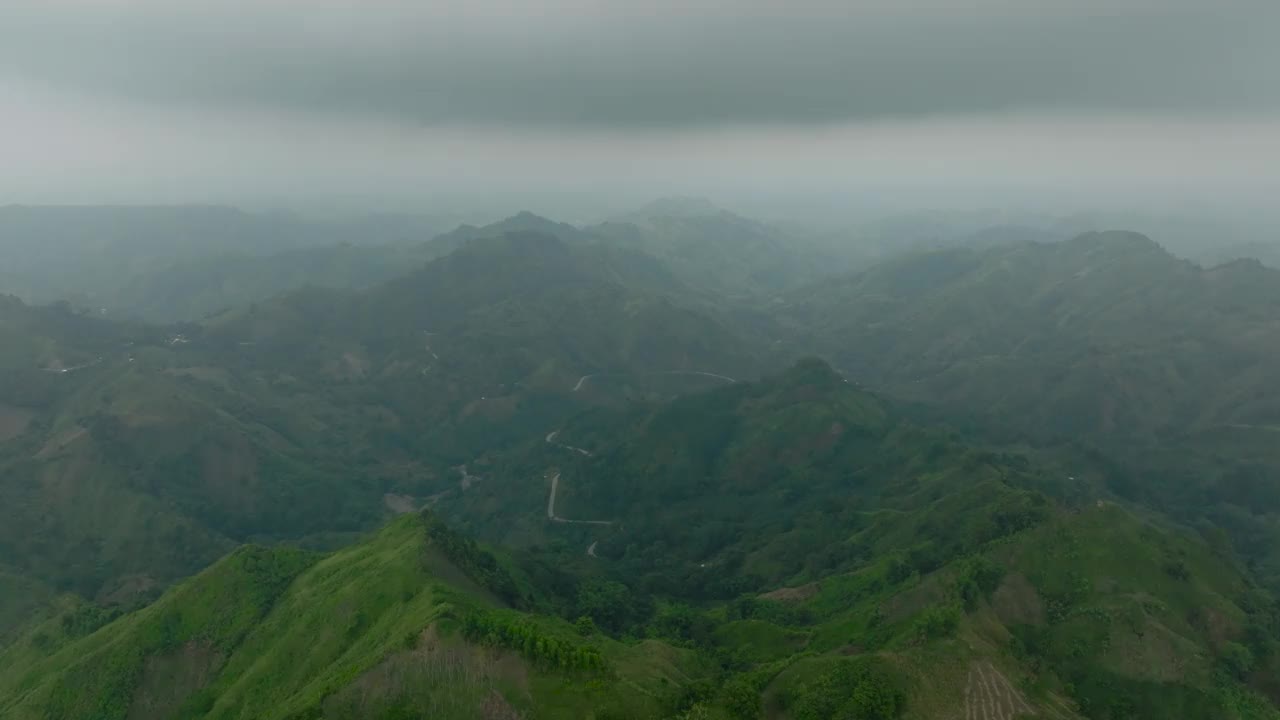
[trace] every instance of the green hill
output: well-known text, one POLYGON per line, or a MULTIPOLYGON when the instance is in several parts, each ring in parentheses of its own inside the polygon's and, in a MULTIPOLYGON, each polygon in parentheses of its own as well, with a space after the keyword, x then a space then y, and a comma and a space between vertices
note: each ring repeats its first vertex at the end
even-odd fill
MULTIPOLYGON (((516 717, 535 706, 539 717, 583 717, 588 708, 652 708, 660 691, 698 668, 692 653, 671 648, 625 645, 596 634, 584 637, 565 621, 512 609, 466 574, 472 569, 449 558, 448 531, 429 532, 430 523, 413 514, 402 518, 365 542, 325 557, 287 549, 243 548, 175 588, 152 605, 78 637, 64 632, 62 623, 40 628, 0 656, 0 714, 7 718, 86 717, 103 718, 283 718, 516 717)), ((494 558, 475 549, 469 557, 494 558)))
POLYGON ((1273 424, 1280 415, 1280 398, 1267 390, 1276 386, 1276 367, 1266 360, 1280 347, 1280 335, 1271 320, 1280 306, 1280 273, 1244 261, 1207 270, 1177 259, 1140 234, 1115 232, 1087 234, 1063 243, 1018 245, 982 250, 964 248, 913 255, 885 263, 857 275, 816 285, 792 296, 782 314, 854 378, 899 396, 982 412, 990 418, 1017 418, 1018 426, 1042 436, 1085 434, 1147 439, 1174 431, 1238 424, 1273 424))
POLYGON ((641 626, 702 648, 761 694, 766 717, 829 717, 786 710, 809 701, 801 687, 833 672, 832 684, 881 666, 907 694, 904 717, 939 718, 985 692, 1012 717, 1017 708, 1054 717, 1274 717, 1260 692, 1274 692, 1276 605, 1270 595, 1253 586, 1227 546, 1106 500, 1069 501, 1062 493, 1076 489, 1034 456, 995 453, 966 445, 952 432, 917 426, 893 404, 858 389, 812 359, 781 375, 679 399, 646 412, 592 411, 499 468, 482 489, 444 501, 441 507, 474 531, 518 547, 537 546, 564 566, 613 578, 638 598, 653 597, 659 609, 646 611, 643 601, 620 602, 594 614, 601 627, 641 626), (548 522, 548 480, 555 476, 557 522, 548 522))
POLYGON ((892 396, 914 401, 955 423, 986 429, 1001 442, 1059 448, 1066 475, 1092 479, 1099 493, 1113 493, 1196 524, 1210 522, 1231 532, 1232 540, 1271 586, 1280 587, 1280 529, 1272 496, 1280 459, 1274 428, 1280 425, 1280 367, 1270 360, 1280 349, 1280 273, 1248 260, 1208 269, 1174 258, 1142 235, 1116 232, 1087 234, 1063 243, 938 251, 894 259, 859 274, 819 284, 792 295, 778 314, 792 345, 816 347, 852 378, 892 396))
POLYGON ((310 289, 227 313, 204 324, 162 328, 130 325, 10 300, 1 307, 5 371, 0 387, 0 553, 15 570, 49 585, 107 602, 131 603, 208 564, 239 542, 290 539, 325 548, 448 489, 467 476, 457 469, 485 454, 538 435, 591 403, 619 401, 624 394, 659 395, 718 381, 682 371, 746 372, 754 365, 749 350, 720 323, 680 304, 681 285, 654 260, 608 247, 572 247, 541 234, 481 239, 394 282, 361 292, 310 289), (627 385, 583 378, 599 374, 628 379, 627 385))
POLYGON ((493 537, 520 516, 538 518, 538 539, 515 554, 494 554, 459 535, 431 514, 402 516, 367 541, 325 556, 287 549, 242 548, 145 608, 112 620, 82 607, 31 630, 0 655, 0 713, 7 717, 518 718, 950 718, 958 711, 985 718, 1276 718, 1265 694, 1275 693, 1280 607, 1247 579, 1226 547, 1111 501, 1068 505, 1036 489, 1050 484, 1034 459, 975 450, 947 432, 916 427, 887 402, 851 386, 820 361, 805 361, 783 375, 693 395, 648 410, 595 410, 507 459, 471 492, 438 507, 493 537), (513 472, 552 461, 563 477, 557 517, 610 517, 612 525, 581 526, 546 517, 545 482, 513 472), (484 518, 466 501, 537 494, 531 507, 484 518))
POLYGON ((464 224, 433 239, 432 244, 438 246, 447 252, 459 249, 472 241, 496 238, 511 234, 534 234, 553 237, 572 245, 590 245, 595 239, 590 233, 570 224, 556 221, 540 216, 528 211, 523 211, 499 221, 482 226, 464 224))
POLYGON ((484 228, 465 226, 426 245, 291 249, 272 258, 312 258, 285 279, 262 257, 258 276, 239 255, 223 265, 196 258, 180 287, 138 288, 160 308, 226 293, 248 301, 199 322, 162 327, 0 298, 0 717, 121 718, 638 718, 814 720, 821 718, 1206 718, 1275 720, 1280 696, 1280 508, 1274 356, 1280 293, 1276 272, 1250 261, 1202 270, 1132 233, 1091 234, 1057 244, 1012 243, 999 231, 981 245, 900 256, 859 273, 788 290, 827 271, 814 255, 783 262, 791 240, 766 227, 688 202, 657 204, 620 226, 579 229, 524 213, 484 228), (264 299, 273 283, 325 277, 337 288, 308 287, 264 299), (784 372, 754 379, 767 366, 813 352, 784 372))
POLYGON ((306 291, 213 320, 202 337, 209 343, 228 348, 249 345, 252 349, 236 352, 259 365, 277 363, 295 374, 318 373, 326 377, 358 375, 383 378, 405 375, 430 383, 442 374, 451 383, 470 383, 468 402, 518 386, 570 390, 581 376, 590 373, 629 373, 675 370, 709 370, 729 374, 754 368, 750 350, 723 324, 684 303, 686 289, 657 261, 637 253, 600 246, 572 246, 552 236, 526 233, 478 239, 415 272, 359 295, 306 291), (335 362, 348 355, 359 362, 335 362))

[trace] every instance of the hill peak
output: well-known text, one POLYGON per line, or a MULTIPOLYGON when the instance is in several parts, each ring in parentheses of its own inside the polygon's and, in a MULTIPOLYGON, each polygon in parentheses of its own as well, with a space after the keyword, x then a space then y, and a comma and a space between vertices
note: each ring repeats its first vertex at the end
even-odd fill
POLYGON ((825 360, 816 356, 807 356, 798 360, 779 377, 788 384, 825 385, 835 386, 843 384, 845 379, 825 360))
POLYGON ((1161 254, 1169 254, 1163 247, 1146 235, 1134 231, 1118 230, 1108 230, 1104 231, 1095 231, 1083 233, 1068 241, 1072 245, 1093 248, 1122 249, 1136 251, 1155 252, 1161 254))
POLYGON ((563 224, 540 215, 528 210, 522 210, 498 223, 500 224, 515 223, 544 223, 550 225, 559 225, 563 224))
POLYGON ((574 226, 549 219, 526 210, 496 222, 480 227, 464 224, 447 233, 438 236, 430 241, 444 253, 457 249, 476 239, 501 237, 508 234, 537 234, 554 237, 566 242, 581 244, 585 242, 584 233, 574 226))

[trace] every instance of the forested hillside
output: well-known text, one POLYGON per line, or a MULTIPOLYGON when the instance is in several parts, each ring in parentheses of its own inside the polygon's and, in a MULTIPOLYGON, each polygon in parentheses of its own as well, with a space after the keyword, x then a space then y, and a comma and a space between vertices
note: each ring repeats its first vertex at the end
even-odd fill
POLYGON ((1116 232, 1088 234, 1058 244, 1029 244, 983 250, 964 248, 907 256, 845 278, 825 282, 795 293, 779 314, 800 343, 819 348, 852 378, 895 396, 942 410, 948 421, 985 429, 1002 442, 1067 447, 1077 475, 1092 467, 1106 490, 1194 522, 1209 520, 1231 532, 1238 546, 1273 584, 1280 575, 1274 540, 1279 537, 1271 495, 1280 466, 1274 429, 1280 425, 1280 370, 1270 359, 1280 348, 1280 273, 1248 260, 1206 269, 1173 257, 1141 234, 1116 232))
MULTIPOLYGON (((147 607, 116 619, 75 606, 23 635, 0 656, 0 707, 13 717, 237 717, 250 709, 258 717, 399 717, 425 712, 441 717, 836 717, 933 718, 959 707, 982 716, 1275 718, 1262 693, 1275 691, 1277 606, 1247 580, 1229 553, 1186 531, 1104 501, 1074 507, 1054 498, 1033 459, 980 451, 952 436, 895 418, 892 406, 850 386, 820 361, 806 361, 781 376, 684 397, 630 420, 633 430, 618 437, 597 411, 518 464, 551 461, 563 484, 557 517, 607 516, 609 524, 579 525, 542 516, 542 541, 499 557, 446 527, 434 514, 408 515, 365 542, 323 558, 298 551, 243 548, 147 607)), ((521 494, 513 483, 547 492, 546 476, 505 476, 500 468, 469 493, 521 494)), ((503 510, 509 520, 543 515, 539 496, 529 508, 503 510)), ((466 504, 444 503, 440 510, 467 516, 466 504)))
POLYGON ((447 530, 436 529, 430 519, 412 515, 397 520, 366 541, 325 557, 291 549, 243 547, 142 610, 103 625, 91 608, 80 608, 36 628, 0 655, 0 715, 17 720, 56 717, 291 718, 518 717, 535 709, 539 716, 567 718, 608 711, 657 715, 670 689, 705 669, 694 653, 655 642, 626 645, 597 632, 583 633, 552 615, 532 613, 494 592, 500 575, 515 583, 495 556, 473 547, 467 552, 447 530))
POLYGON ((1280 720, 1280 211, 1280 1, 722 2, 321 0, 317 2, 0 0, 0 720, 1280 720))
POLYGON ((632 380, 627 392, 653 395, 699 385, 683 371, 749 372, 754 362, 745 346, 719 323, 679 304, 681 288, 656 261, 603 247, 571 248, 545 235, 513 235, 479 241, 400 280, 362 293, 310 290, 230 312, 204 324, 160 328, 126 325, 57 308, 32 308, 10 298, 3 307, 5 381, 0 398, 0 466, 4 467, 2 548, 9 564, 53 586, 98 598, 147 593, 206 565, 240 541, 298 539, 324 547, 380 521, 397 503, 417 501, 459 484, 459 467, 488 451, 541 434, 586 403, 602 400, 599 382, 581 394, 571 392, 587 375, 612 374, 632 380))
POLYGON ((796 293, 783 313, 857 379, 908 398, 983 410, 992 417, 1017 418, 1018 426, 1043 434, 1115 434, 1129 438, 1232 424, 1269 424, 1280 418, 1274 365, 1265 360, 1280 346, 1280 274, 1245 261, 1207 270, 1176 259, 1146 238, 1132 233, 1088 234, 1063 243, 941 251, 900 258, 846 279, 834 280, 796 293))
POLYGON ((161 326, 6 298, 0 308, 0 713, 7 717, 538 717, 775 719, 984 717, 1275 719, 1280 626, 1274 595, 1280 570, 1273 350, 1280 348, 1276 272, 1247 261, 1204 270, 1131 233, 1090 234, 1057 244, 996 241, 894 257, 852 275, 764 226, 692 203, 666 202, 614 224, 579 228, 523 213, 486 228, 466 226, 422 245, 295 249, 260 260, 191 261, 189 280, 150 295, 159 308, 203 297, 198 276, 242 278, 234 306, 198 321, 161 326), (687 251, 737 241, 743 252, 725 264, 687 251), (285 265, 299 289, 265 298, 285 265))

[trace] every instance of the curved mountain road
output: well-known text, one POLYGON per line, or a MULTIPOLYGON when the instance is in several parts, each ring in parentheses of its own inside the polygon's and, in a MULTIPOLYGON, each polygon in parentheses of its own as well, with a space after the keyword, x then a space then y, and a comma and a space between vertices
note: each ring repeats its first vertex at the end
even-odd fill
POLYGON ((556 442, 555 439, 559 432, 558 430, 550 433, 545 438, 546 442, 560 448, 572 451, 587 457, 591 457, 592 453, 584 449, 556 442))
MULTIPOLYGON (((547 508, 547 516, 552 522, 579 524, 612 526, 614 521, 598 520, 572 520, 557 516, 555 512, 555 504, 560 477, 560 472, 553 474, 547 508)), ((706 377, 733 383, 738 382, 733 378, 715 373, 700 371, 676 371, 660 371, 648 373, 634 373, 644 375, 686 375, 706 377)), ((588 457, 593 457, 590 451, 555 441, 560 431, 556 430, 545 435, 545 441, 549 444, 588 457)), ((624 375, 632 373, 595 373, 581 376, 570 392, 579 392, 586 382, 592 378, 610 375, 624 375)), ((585 553, 592 558, 598 557, 595 551, 599 541, 593 541, 585 553)))
POLYGON ((573 520, 560 517, 555 514, 555 504, 560 477, 560 473, 558 471, 553 475, 551 488, 548 500, 547 513, 549 519, 555 522, 577 524, 600 525, 608 526, 613 524, 613 521, 599 520, 573 520))

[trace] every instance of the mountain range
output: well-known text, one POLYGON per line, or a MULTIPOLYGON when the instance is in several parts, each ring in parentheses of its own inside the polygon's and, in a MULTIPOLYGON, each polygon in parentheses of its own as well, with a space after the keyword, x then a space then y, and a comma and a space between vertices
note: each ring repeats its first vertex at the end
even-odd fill
POLYGON ((283 247, 249 259, 181 259, 199 281, 136 292, 177 322, 151 325, 69 303, 42 306, 0 297, 0 716, 19 718, 832 718, 1269 718, 1280 701, 1280 462, 1274 353, 1280 349, 1279 272, 1249 260, 1203 269, 1133 232, 1087 233, 1065 241, 997 227, 957 246, 903 251, 874 263, 690 199, 676 199, 597 225, 577 227, 528 214, 410 242, 283 247))

